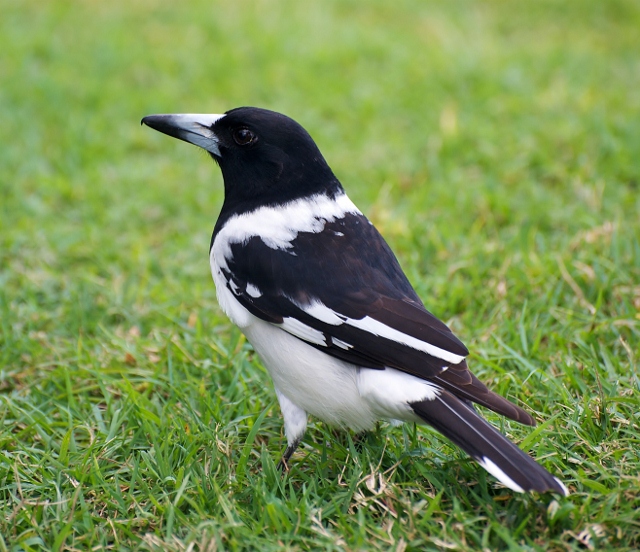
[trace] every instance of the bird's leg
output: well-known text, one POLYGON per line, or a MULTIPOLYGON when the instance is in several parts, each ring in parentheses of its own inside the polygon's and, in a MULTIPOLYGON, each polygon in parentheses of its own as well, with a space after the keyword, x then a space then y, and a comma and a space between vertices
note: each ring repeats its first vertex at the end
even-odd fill
POLYGON ((300 437, 288 445, 282 457, 277 466, 278 470, 284 472, 288 472, 289 470, 288 462, 295 451, 298 447, 301 441, 300 437))
POLYGON ((276 387, 275 389, 284 418, 285 434, 287 438, 288 445, 278 465, 278 469, 282 471, 288 471, 288 461, 299 445, 305 433, 307 422, 307 413, 295 404, 276 387))

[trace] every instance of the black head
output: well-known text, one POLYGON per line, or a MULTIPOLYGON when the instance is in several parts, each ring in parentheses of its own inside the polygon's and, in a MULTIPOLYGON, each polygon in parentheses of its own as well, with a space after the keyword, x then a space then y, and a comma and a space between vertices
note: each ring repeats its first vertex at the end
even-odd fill
POLYGON ((221 115, 182 114, 178 115, 154 115, 143 118, 142 123, 164 133, 199 146, 208 151, 220 166, 223 174, 225 189, 225 208, 240 211, 249 210, 264 204, 276 204, 319 192, 334 194, 340 189, 340 185, 310 135, 295 121, 279 113, 259 108, 240 107, 221 115))

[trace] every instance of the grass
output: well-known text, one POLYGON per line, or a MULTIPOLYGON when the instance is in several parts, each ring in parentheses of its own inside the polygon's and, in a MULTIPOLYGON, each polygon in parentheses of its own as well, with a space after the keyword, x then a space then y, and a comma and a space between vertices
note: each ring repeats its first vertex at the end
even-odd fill
POLYGON ((638 360, 640 325, 640 94, 637 33, 640 11, 634 2, 443 3, 413 1, 241 2, 49 2, 3 0, 0 24, 0 167, 0 550, 501 550, 634 550, 640 548, 640 445, 638 360), (219 112, 241 105, 257 105, 288 113, 309 129, 352 197, 384 233, 428 307, 448 322, 472 351, 471 368, 495 390, 527 405, 541 424, 533 431, 489 414, 489 418, 572 489, 569 498, 515 494, 503 488, 457 450, 426 429, 382 425, 358 444, 351 434, 313 423, 288 475, 281 479, 273 467, 285 445, 280 415, 268 377, 247 343, 220 312, 208 270, 207 245, 222 197, 221 175, 203 153, 138 125, 141 116, 159 112, 219 112))

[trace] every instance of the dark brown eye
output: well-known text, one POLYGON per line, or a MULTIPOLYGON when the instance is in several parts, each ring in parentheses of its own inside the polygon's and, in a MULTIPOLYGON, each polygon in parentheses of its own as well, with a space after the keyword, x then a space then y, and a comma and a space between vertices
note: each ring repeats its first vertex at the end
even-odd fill
POLYGON ((244 146, 251 144, 256 141, 257 137, 252 131, 246 128, 241 128, 233 131, 233 138, 235 142, 239 145, 244 146))

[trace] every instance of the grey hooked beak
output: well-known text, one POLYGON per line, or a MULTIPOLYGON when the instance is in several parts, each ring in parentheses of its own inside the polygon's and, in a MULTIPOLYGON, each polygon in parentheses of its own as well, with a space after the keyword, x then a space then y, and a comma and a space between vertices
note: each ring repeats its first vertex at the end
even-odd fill
POLYGON ((225 114, 160 114, 147 116, 142 119, 141 124, 144 124, 158 131, 200 147, 220 158, 219 140, 211 128, 225 114))

